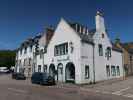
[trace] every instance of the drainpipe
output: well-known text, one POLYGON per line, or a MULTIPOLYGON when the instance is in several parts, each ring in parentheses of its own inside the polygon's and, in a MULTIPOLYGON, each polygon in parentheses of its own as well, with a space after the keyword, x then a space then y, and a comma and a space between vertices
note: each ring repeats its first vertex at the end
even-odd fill
POLYGON ((95 84, 95 52, 94 54, 95 50, 94 52, 95 48, 95 45, 93 43, 93 84, 95 84))
POLYGON ((123 74, 123 80, 125 80, 126 76, 125 68, 124 61, 124 51, 122 51, 122 62, 123 74))
POLYGON ((43 72, 44 70, 44 52, 45 48, 44 46, 42 54, 43 54, 42 58, 43 56, 43 72))

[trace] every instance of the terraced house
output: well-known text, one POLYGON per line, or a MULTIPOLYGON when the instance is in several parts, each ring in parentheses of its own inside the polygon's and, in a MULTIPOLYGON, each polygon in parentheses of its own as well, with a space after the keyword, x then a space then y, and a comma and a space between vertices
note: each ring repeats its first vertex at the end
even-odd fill
POLYGON ((133 42, 123 43, 121 43, 119 38, 117 38, 116 41, 116 43, 115 43, 117 47, 121 48, 123 52, 123 59, 124 67, 125 75, 128 76, 133 75, 133 42))
POLYGON ((36 63, 34 63, 35 61, 34 57, 35 59, 35 49, 36 45, 39 40, 41 36, 42 35, 38 35, 38 36, 33 37, 35 38, 30 38, 23 42, 20 46, 17 51, 18 51, 16 54, 16 72, 20 72, 25 74, 27 78, 28 77, 31 77, 33 70, 34 72, 34 67, 36 63))
POLYGON ((42 35, 40 39, 39 40, 39 47, 37 55, 35 56, 36 62, 36 64, 33 73, 34 71, 39 72, 47 72, 52 76, 54 76, 57 81, 62 82, 72 82, 77 84, 81 84, 100 81, 102 80, 106 80, 114 78, 118 78, 123 77, 124 73, 123 69, 122 54, 122 50, 116 47, 111 41, 106 30, 106 28, 104 22, 104 18, 102 14, 103 13, 97 12, 96 17, 95 15, 96 28, 91 30, 90 30, 85 26, 78 23, 72 23, 68 22, 62 18, 61 19, 56 29, 47 29, 46 33, 42 35))

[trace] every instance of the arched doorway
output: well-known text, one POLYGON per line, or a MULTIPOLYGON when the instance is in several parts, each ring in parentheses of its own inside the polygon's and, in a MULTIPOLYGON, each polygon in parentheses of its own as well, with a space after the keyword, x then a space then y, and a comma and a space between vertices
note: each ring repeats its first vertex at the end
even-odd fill
POLYGON ((55 65, 54 64, 50 64, 49 69, 49 75, 51 76, 55 76, 55 65))
POLYGON ((57 78, 59 82, 63 82, 63 64, 61 63, 59 63, 57 67, 58 73, 58 77, 57 78))
POLYGON ((71 62, 70 62, 66 64, 65 74, 66 82, 70 82, 74 83, 75 81, 75 67, 73 63, 71 62))

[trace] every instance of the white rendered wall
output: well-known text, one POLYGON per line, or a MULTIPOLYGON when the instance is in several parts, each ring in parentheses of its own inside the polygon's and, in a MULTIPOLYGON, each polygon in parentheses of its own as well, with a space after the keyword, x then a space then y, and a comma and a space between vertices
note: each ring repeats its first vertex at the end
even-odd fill
POLYGON ((73 63, 75 66, 75 76, 76 80, 75 78, 76 83, 81 83, 81 68, 80 64, 81 60, 80 55, 80 47, 81 45, 80 38, 74 30, 62 19, 61 19, 60 23, 59 23, 57 28, 49 44, 47 51, 47 55, 45 55, 44 59, 46 60, 44 61, 48 66, 49 69, 49 66, 52 62, 55 66, 57 70, 57 65, 60 63, 64 64, 63 65, 63 80, 65 83, 65 68, 67 63, 69 62, 73 62, 73 63), (54 56, 54 49, 55 45, 61 44, 66 42, 68 42, 68 53, 67 55, 59 56, 54 56), (73 44, 74 50, 72 54, 70 51, 70 47, 69 43, 72 42, 73 44), (64 60, 65 59, 67 60, 64 60))
POLYGON ((91 44, 86 43, 82 43, 81 48, 81 82, 84 83, 88 83, 93 82, 93 66, 94 68, 93 63, 93 45, 91 44), (89 71, 90 75, 89 73, 90 77, 88 78, 89 79, 85 78, 85 65, 89 65, 89 69, 90 73, 89 71))
MULTIPOLYGON (((96 32, 94 36, 95 50, 95 71, 96 81, 106 80, 108 79, 106 71, 106 65, 115 65, 120 66, 121 74, 121 76, 119 76, 120 77, 122 76, 123 72, 122 71, 122 66, 123 68, 122 63, 122 53, 117 52, 113 51, 111 51, 112 53, 112 55, 110 59, 108 61, 107 58, 105 56, 106 49, 107 47, 111 47, 112 49, 112 45, 108 36, 105 30, 104 19, 102 16, 97 15, 96 18, 96 32), (102 44, 103 48, 103 56, 99 56, 99 53, 98 44, 102 44), (104 38, 102 38, 102 34, 104 34, 104 38), (115 58, 119 58, 118 60, 115 58)), ((118 77, 118 76, 115 77, 111 77, 109 78, 114 78, 118 77)))

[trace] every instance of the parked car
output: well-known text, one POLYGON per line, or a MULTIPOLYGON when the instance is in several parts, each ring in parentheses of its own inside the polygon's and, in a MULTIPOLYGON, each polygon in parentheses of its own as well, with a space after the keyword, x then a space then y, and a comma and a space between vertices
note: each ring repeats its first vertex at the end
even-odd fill
POLYGON ((12 79, 15 79, 16 78, 16 74, 18 73, 14 72, 12 74, 12 79))
POLYGON ((26 80, 26 78, 24 74, 22 73, 18 73, 14 72, 13 74, 12 72, 12 78, 18 80, 26 80))
POLYGON ((32 74, 31 81, 32 83, 44 85, 55 85, 55 81, 54 77, 51 76, 47 73, 40 72, 36 72, 32 74))
POLYGON ((10 70, 6 67, 0 67, 0 73, 10 73, 10 70))

